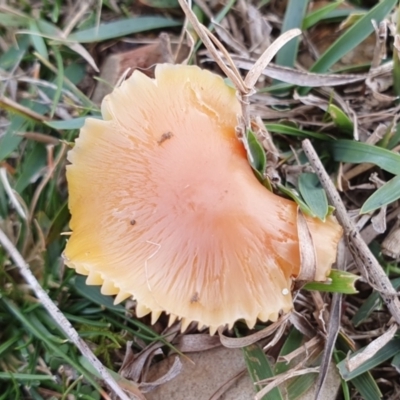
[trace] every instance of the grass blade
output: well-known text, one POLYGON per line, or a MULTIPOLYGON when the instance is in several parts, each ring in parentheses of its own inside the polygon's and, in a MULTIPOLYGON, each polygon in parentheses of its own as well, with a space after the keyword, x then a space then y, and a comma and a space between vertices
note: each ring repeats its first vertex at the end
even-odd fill
POLYGON ((322 140, 332 140, 325 134, 308 131, 292 126, 283 124, 273 123, 268 123, 264 125, 269 131, 281 134, 294 136, 301 137, 307 137, 314 138, 322 140))
POLYGON ((374 7, 361 18, 342 35, 326 50, 312 67, 309 71, 316 72, 326 72, 333 65, 352 50, 370 35, 375 30, 370 20, 375 20, 378 25, 383 20, 394 7, 397 4, 397 0, 383 0, 374 7))
POLYGON ((306 203, 312 211, 317 217, 323 221, 325 221, 327 215, 329 210, 327 197, 325 192, 322 188, 319 181, 318 177, 313 173, 304 173, 300 175, 298 183, 300 193, 306 203))
MULTIPOLYGON (((282 27, 281 34, 291 29, 296 28, 301 28, 303 23, 303 19, 305 15, 309 1, 310 0, 289 0, 287 5, 282 27)), ((300 37, 296 37, 287 43, 281 48, 277 54, 276 59, 276 64, 282 66, 293 67, 295 63, 297 56, 300 37)))
POLYGON ((323 292, 339 293, 346 294, 354 294, 358 293, 358 292, 355 286, 355 283, 360 277, 351 273, 344 271, 332 269, 327 281, 325 282, 313 282, 307 283, 304 287, 304 289, 309 290, 315 290, 323 292))
MULTIPOLYGON (((379 307, 382 302, 378 292, 373 292, 363 303, 357 311, 352 320, 352 324, 356 327, 366 320, 371 314, 374 311, 379 307)), ((392 285, 397 291, 400 286, 400 277, 395 279, 391 280, 392 285)))
MULTIPOLYGON (((266 356, 261 348, 256 344, 252 344, 254 345, 247 346, 242 349, 249 374, 253 382, 255 383, 264 379, 270 378, 274 376, 274 374, 270 364, 266 356)), ((267 394, 263 396, 262 400, 283 400, 282 396, 278 388, 274 388, 267 394)), ((263 388, 256 384, 255 388, 257 392, 263 388)))
POLYGON ((384 170, 396 175, 400 172, 400 155, 388 150, 365 143, 358 142, 350 140, 343 139, 332 142, 331 147, 333 151, 333 156, 335 161, 350 163, 371 163, 375 164, 384 170))
POLYGON ((381 187, 370 196, 363 205, 360 211, 360 214, 363 214, 371 212, 385 205, 387 205, 399 199, 400 197, 400 175, 397 175, 381 187))
POLYGON ((343 3, 344 0, 339 0, 339 1, 332 3, 330 3, 325 6, 321 7, 314 11, 309 13, 303 20, 302 29, 306 30, 310 28, 320 22, 323 18, 336 9, 339 5, 343 3))
POLYGON ((89 43, 102 41, 145 31, 163 28, 180 26, 182 22, 163 17, 155 16, 143 16, 141 17, 135 17, 107 23, 100 24, 99 26, 79 31, 72 34, 68 37, 68 41, 73 41, 81 43, 89 43))
MULTIPOLYGON (((393 339, 383 347, 371 358, 354 370, 350 372, 347 368, 347 364, 346 360, 341 361, 337 366, 341 375, 343 379, 347 381, 359 376, 364 373, 370 370, 384 362, 393 357, 400 352, 400 339, 393 339)), ((362 351, 364 348, 353 353, 352 356, 362 351)))

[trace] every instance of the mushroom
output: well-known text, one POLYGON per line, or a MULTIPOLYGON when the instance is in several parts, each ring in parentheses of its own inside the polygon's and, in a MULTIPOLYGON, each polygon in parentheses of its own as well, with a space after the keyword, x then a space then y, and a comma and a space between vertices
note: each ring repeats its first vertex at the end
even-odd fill
MULTIPOLYGON (((72 233, 64 253, 66 264, 87 277, 87 285, 102 285, 102 294, 116 295, 115 303, 132 296, 137 302, 136 314, 139 318, 151 312, 153 324, 164 310, 170 317, 170 323, 181 318, 183 331, 192 320, 214 332, 219 327, 243 319, 252 328, 257 321, 277 320, 280 311, 289 312, 293 306, 291 291, 292 281, 300 273, 300 255, 296 222, 297 208, 295 203, 272 193, 260 184, 249 165, 243 144, 237 139, 235 128, 241 109, 234 90, 226 84, 220 76, 194 66, 161 64, 156 67, 154 80, 136 70, 131 77, 104 99, 102 105, 103 120, 88 118, 73 149, 69 152, 67 174, 72 233)), ((325 280, 335 259, 337 244, 342 230, 332 215, 325 222, 309 217, 305 217, 315 246, 317 262, 316 280, 325 280)))

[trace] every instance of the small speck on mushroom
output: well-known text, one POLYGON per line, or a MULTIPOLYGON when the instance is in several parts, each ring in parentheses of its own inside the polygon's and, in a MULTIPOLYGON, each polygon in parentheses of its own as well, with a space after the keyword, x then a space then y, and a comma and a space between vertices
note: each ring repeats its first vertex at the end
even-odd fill
POLYGON ((167 133, 163 133, 157 143, 160 145, 167 140, 171 138, 172 138, 173 135, 172 132, 165 132, 167 133))
MULTIPOLYGON (((194 66, 161 64, 155 68, 155 80, 137 71, 102 101, 103 120, 88 118, 73 149, 68 154, 67 178, 69 190, 70 225, 72 233, 65 250, 65 263, 88 277, 87 284, 102 284, 102 293, 116 294, 116 303, 132 295, 137 303, 136 313, 138 317, 151 313, 153 323, 163 311, 170 315, 170 325, 179 317, 184 328, 193 321, 215 332, 219 326, 231 326, 241 318, 251 327, 259 320, 276 320, 281 312, 289 312, 294 306, 289 288, 300 271, 300 257, 297 227, 297 205, 290 200, 274 195, 259 183, 248 162, 246 152, 235 131, 241 108, 234 90, 225 84, 220 76, 194 66), (122 219, 128 220, 135 228, 120 223, 122 219), (165 125, 172 130, 165 132, 165 125), (168 145, 159 145, 168 140, 168 145)), ((342 232, 335 218, 331 216, 324 222, 310 217, 306 219, 315 247, 317 262, 316 280, 325 280, 336 257, 337 244, 342 232)))

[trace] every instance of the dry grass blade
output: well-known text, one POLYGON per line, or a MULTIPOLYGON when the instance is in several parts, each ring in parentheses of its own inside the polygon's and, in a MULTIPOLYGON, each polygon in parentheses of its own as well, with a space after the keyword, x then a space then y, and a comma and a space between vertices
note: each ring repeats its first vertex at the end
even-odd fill
POLYGON ((180 5, 186 16, 193 26, 197 33, 212 56, 224 73, 230 78, 232 82, 240 92, 245 91, 245 86, 239 74, 238 75, 227 66, 219 54, 209 36, 208 31, 206 34, 206 29, 198 20, 196 16, 191 9, 188 4, 185 0, 178 0, 180 5))
MULTIPOLYGON (((274 380, 266 386, 260 391, 256 395, 254 399, 257 400, 262 400, 264 396, 276 387, 287 380, 297 376, 303 375, 311 373, 319 373, 319 367, 314 368, 306 368, 299 370, 293 369, 285 373, 278 375, 273 378, 270 378, 274 380)), ((262 381, 258 383, 265 383, 265 381, 262 381)))
POLYGON ((18 214, 23 220, 27 220, 27 217, 28 211, 24 209, 24 208, 18 198, 20 197, 17 194, 12 188, 7 178, 7 172, 6 168, 2 167, 1 169, 0 167, 0 182, 2 182, 3 186, 4 189, 8 196, 10 200, 10 201, 18 214))
POLYGON ((350 373, 356 369, 371 358, 384 346, 393 338, 397 331, 398 327, 395 323, 383 334, 369 344, 363 351, 357 354, 346 361, 346 366, 350 373))
POLYGON ((42 122, 50 120, 48 118, 42 115, 37 113, 26 107, 13 101, 12 99, 4 97, 0 97, 0 108, 3 108, 14 113, 20 114, 36 121, 42 122))
POLYGON ((273 334, 280 328, 282 324, 286 324, 289 320, 290 314, 286 314, 281 317, 278 321, 267 327, 255 333, 245 337, 237 338, 233 338, 223 335, 223 328, 219 328, 218 332, 222 345, 229 348, 241 348, 255 343, 264 338, 273 334))
POLYGON ((303 149, 310 163, 318 176, 323 187, 327 191, 327 196, 331 203, 336 209, 336 215, 344 230, 347 244, 359 271, 367 280, 380 294, 397 324, 400 324, 400 302, 394 289, 388 277, 362 238, 360 234, 348 216, 347 211, 337 191, 322 164, 310 141, 307 139, 303 141, 303 149))
POLYGON ((244 80, 246 87, 251 91, 264 70, 279 50, 289 41, 295 37, 301 34, 300 29, 292 29, 284 33, 275 40, 263 53, 252 67, 246 76, 245 81, 244 80))
POLYGON ((155 389, 157 387, 166 383, 173 379, 178 375, 179 375, 182 370, 182 363, 178 355, 176 355, 173 362, 172 366, 169 369, 163 376, 152 382, 142 382, 139 384, 139 388, 143 390, 143 392, 148 392, 155 389))
POLYGON ((21 274, 34 292, 37 297, 49 313, 62 329, 71 342, 73 342, 83 355, 97 371, 119 399, 124 400, 130 400, 104 366, 94 354, 88 346, 79 336, 77 332, 67 319, 53 302, 32 273, 28 265, 15 247, 2 230, 0 228, 0 242, 3 248, 7 251, 18 268, 21 274))

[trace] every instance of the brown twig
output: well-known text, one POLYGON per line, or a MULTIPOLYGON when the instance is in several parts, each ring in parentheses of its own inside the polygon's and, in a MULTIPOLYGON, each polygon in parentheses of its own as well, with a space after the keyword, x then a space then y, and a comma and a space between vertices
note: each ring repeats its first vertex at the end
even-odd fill
POLYGON ((310 141, 307 139, 302 142, 303 150, 319 179, 328 196, 329 201, 336 209, 336 216, 344 231, 346 241, 355 263, 359 271, 365 278, 380 294, 397 324, 400 324, 400 303, 396 292, 387 276, 361 236, 359 232, 351 221, 347 214, 347 211, 337 191, 313 147, 310 141))

